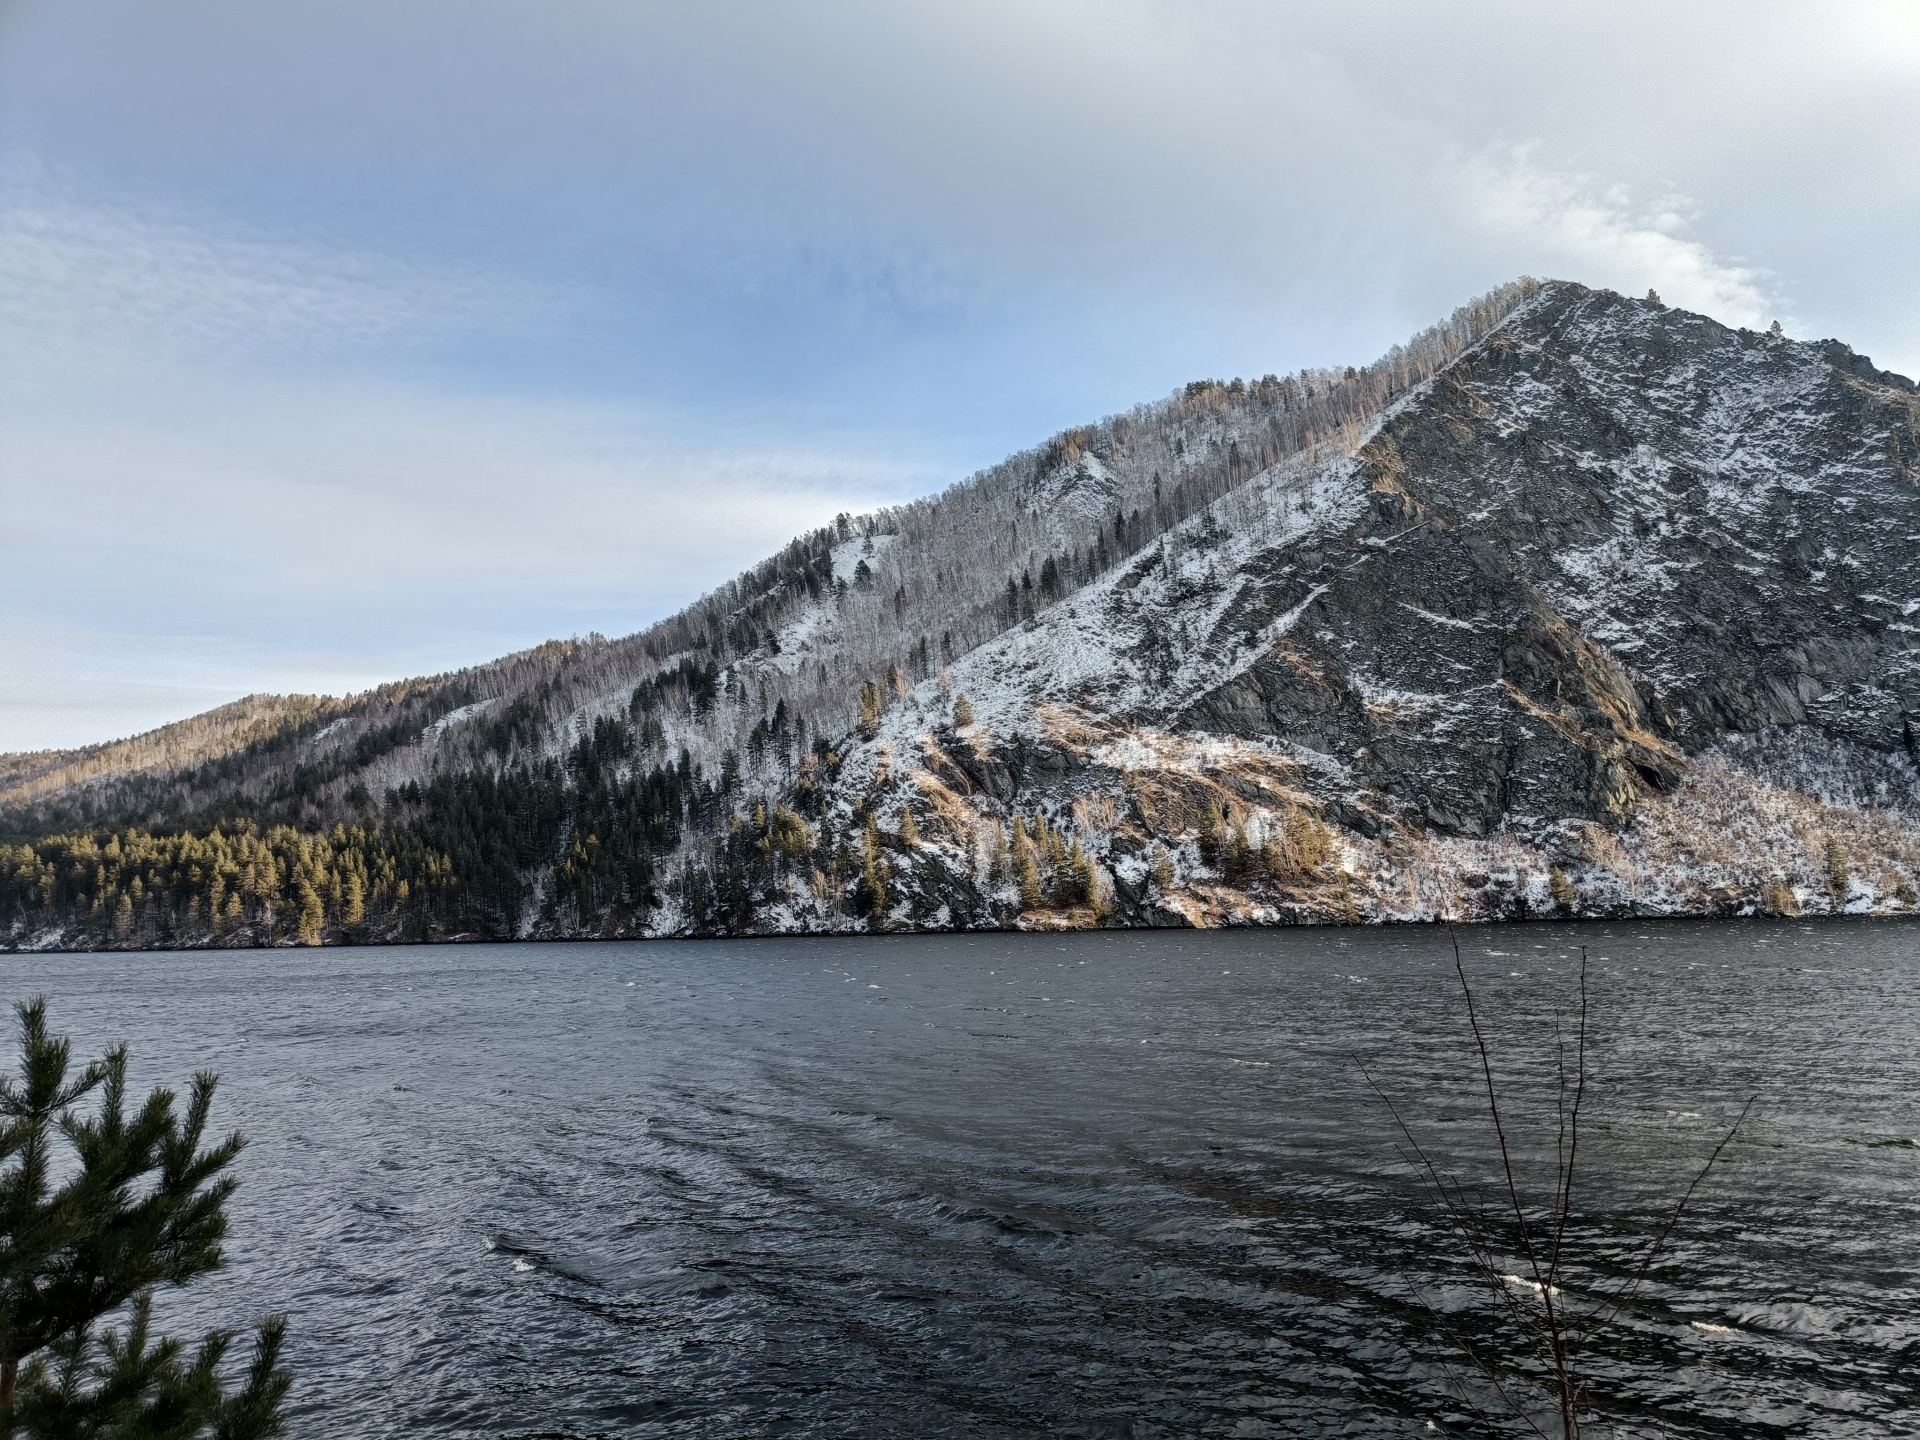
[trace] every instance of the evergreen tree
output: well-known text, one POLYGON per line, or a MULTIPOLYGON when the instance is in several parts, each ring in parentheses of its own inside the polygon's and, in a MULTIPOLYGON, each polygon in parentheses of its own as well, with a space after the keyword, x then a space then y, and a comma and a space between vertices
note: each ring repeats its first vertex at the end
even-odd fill
POLYGON ((1028 837, 1023 819, 1017 812, 1014 817, 1010 845, 1010 859, 1012 874, 1022 910, 1034 910, 1044 906, 1045 896, 1033 842, 1028 837))
POLYGON ((877 732, 880 718, 885 706, 885 698, 881 690, 869 681, 863 681, 859 693, 859 729, 863 738, 872 738, 877 732))
POLYGON ((238 1133, 204 1150, 201 1146, 217 1080, 204 1071, 195 1077, 184 1116, 176 1114, 173 1092, 157 1088, 136 1112, 128 1114, 125 1046, 74 1075, 68 1040, 47 1035, 44 999, 18 1006, 21 1035, 20 1076, 0 1083, 0 1386, 0 1439, 123 1440, 249 1440, 281 1433, 280 1404, 291 1378, 277 1363, 285 1323, 276 1317, 261 1325, 245 1382, 228 1392, 216 1372, 233 1338, 227 1331, 208 1332, 190 1359, 179 1339, 150 1335, 151 1296, 161 1285, 182 1285, 222 1265, 226 1201, 236 1182, 224 1173, 244 1145, 238 1133), (117 1311, 124 1315, 124 1330, 94 1328, 117 1311), (98 1098, 91 1117, 75 1108, 93 1094, 98 1098), (63 1159, 54 1152, 62 1138, 73 1154, 63 1159))
POLYGON ((1834 913, 1838 913, 1844 909, 1850 891, 1851 875, 1848 855, 1837 839, 1831 835, 1825 838, 1823 858, 1823 868, 1834 913))
POLYGON ((1222 854, 1221 864, 1224 876, 1232 885, 1243 885, 1251 878, 1254 856, 1243 828, 1237 825, 1227 828, 1222 854))
POLYGON ((1156 841, 1150 850, 1149 873, 1157 890, 1163 895, 1171 894, 1176 881, 1176 876, 1172 860, 1165 848, 1156 841))
POLYGON ((1061 862, 1053 873, 1053 901, 1056 906, 1073 907, 1091 904, 1094 896, 1094 874, 1091 861, 1075 838, 1065 851, 1061 862))
POLYGON ((863 839, 863 857, 861 873, 855 888, 855 903, 859 912, 872 918, 877 922, 883 920, 890 900, 888 885, 889 874, 876 821, 869 818, 863 839))
POLYGON ((1577 893, 1570 879, 1561 867, 1555 866, 1550 869, 1549 880, 1549 893, 1555 904, 1565 911, 1572 912, 1577 904, 1577 893))

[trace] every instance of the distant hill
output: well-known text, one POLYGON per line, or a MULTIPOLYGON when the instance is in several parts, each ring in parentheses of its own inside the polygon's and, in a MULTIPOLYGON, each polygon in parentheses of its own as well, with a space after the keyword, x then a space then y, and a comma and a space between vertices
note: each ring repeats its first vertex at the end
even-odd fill
POLYGON ((1907 910, 1920 883, 1920 795, 1910 714, 1920 707, 1920 395, 1843 346, 1728 329, 1704 317, 1559 281, 1498 290, 1369 367, 1190 385, 1171 398, 1062 435, 923 502, 835 522, 640 636, 554 642, 486 666, 342 699, 256 697, 126 742, 0 761, 0 932, 14 948, 1024 926, 1263 923, 1565 915, 1907 910))

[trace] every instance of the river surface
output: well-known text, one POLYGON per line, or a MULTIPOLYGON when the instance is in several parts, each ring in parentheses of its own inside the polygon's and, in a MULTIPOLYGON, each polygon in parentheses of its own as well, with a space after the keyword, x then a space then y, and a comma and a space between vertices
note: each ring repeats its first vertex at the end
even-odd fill
MULTIPOLYGON (((162 1315, 182 1329, 287 1312, 293 1436, 1373 1436, 1487 1433, 1466 1405, 1499 1406, 1464 1347, 1523 1399, 1532 1351, 1468 1260, 1363 1066, 1440 1169, 1491 1202, 1503 1192, 1446 932, 1424 928, 628 943, 10 957, 1 962, 14 996, 44 991, 81 1056, 124 1038, 140 1085, 221 1072, 216 1124, 245 1130, 227 1271, 164 1299, 162 1315)), ((1657 923, 1461 930, 1523 1184, 1543 1198, 1552 1181, 1555 1017, 1575 1023, 1579 944, 1590 949, 1591 1047, 1563 1301, 1577 1310, 1620 1286, 1748 1097, 1760 1097, 1620 1320, 1592 1335, 1579 1360, 1610 1436, 1914 1436, 1920 1414, 1920 925, 1893 922, 1657 923)), ((1495 1268, 1525 1270, 1508 1236, 1495 1268)))

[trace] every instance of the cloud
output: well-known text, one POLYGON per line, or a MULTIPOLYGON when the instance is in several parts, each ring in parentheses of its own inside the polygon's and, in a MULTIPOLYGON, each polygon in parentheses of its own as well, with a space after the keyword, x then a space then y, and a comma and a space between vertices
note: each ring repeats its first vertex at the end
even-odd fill
POLYGON ((63 186, 13 167, 0 178, 0 353, 43 370, 52 364, 94 370, 136 361, 144 367, 185 359, 249 362, 298 354, 349 355, 397 345, 415 349, 459 337, 520 332, 556 322, 585 301, 550 285, 443 264, 428 267, 352 248, 249 237, 73 198, 63 186))
POLYGON ((1626 188, 1589 177, 1557 175, 1535 167, 1524 152, 1500 158, 1478 157, 1460 168, 1477 210, 1475 218, 1505 245, 1539 257, 1535 263, 1544 274, 1636 294, 1646 288, 1656 289, 1667 303, 1710 315, 1731 325, 1760 328, 1781 309, 1763 287, 1768 277, 1759 269, 1727 262, 1687 234, 1689 222, 1679 198, 1651 207, 1637 205, 1626 188))
POLYGON ((31 622, 0 606, 0 622, 6 625, 9 664, 0 668, 0 752, 56 749, 139 733, 258 691, 351 693, 392 677, 386 673, 352 669, 352 657, 240 642, 225 636, 156 633, 134 629, 91 629, 31 622))
POLYGON ((637 631, 834 514, 931 489, 935 477, 886 452, 735 440, 696 446, 625 411, 570 401, 409 391, 389 385, 284 381, 270 375, 196 394, 180 385, 115 407, 1 399, 0 498, 31 519, 36 545, 9 556, 0 630, 10 636, 0 691, 0 749, 102 740, 256 690, 338 690, 478 663, 557 635, 637 631), (167 710, 191 692, 191 708, 167 710))

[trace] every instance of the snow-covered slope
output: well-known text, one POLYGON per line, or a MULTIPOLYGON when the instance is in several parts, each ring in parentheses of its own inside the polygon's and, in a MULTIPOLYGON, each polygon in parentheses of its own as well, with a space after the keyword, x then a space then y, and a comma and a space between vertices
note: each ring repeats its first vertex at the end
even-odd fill
POLYGON ((1910 716, 1920 703, 1912 618, 1920 609, 1920 398, 1842 346, 1797 343, 1576 286, 1552 286, 1480 346, 1378 417, 1353 454, 1294 458, 1220 500, 1115 574, 974 652, 891 709, 842 770, 843 822, 877 814, 896 884, 890 924, 946 923, 956 905, 1001 923, 1154 922, 1644 912, 1714 914, 1796 909, 1907 910, 1920 883, 1920 797, 1910 716), (1010 849, 1012 815, 1030 832, 1036 811, 1094 861, 1091 905, 1023 905, 1010 849), (972 725, 950 723, 955 692, 965 692, 972 725), (917 843, 900 846, 901 815, 912 810, 917 843))

